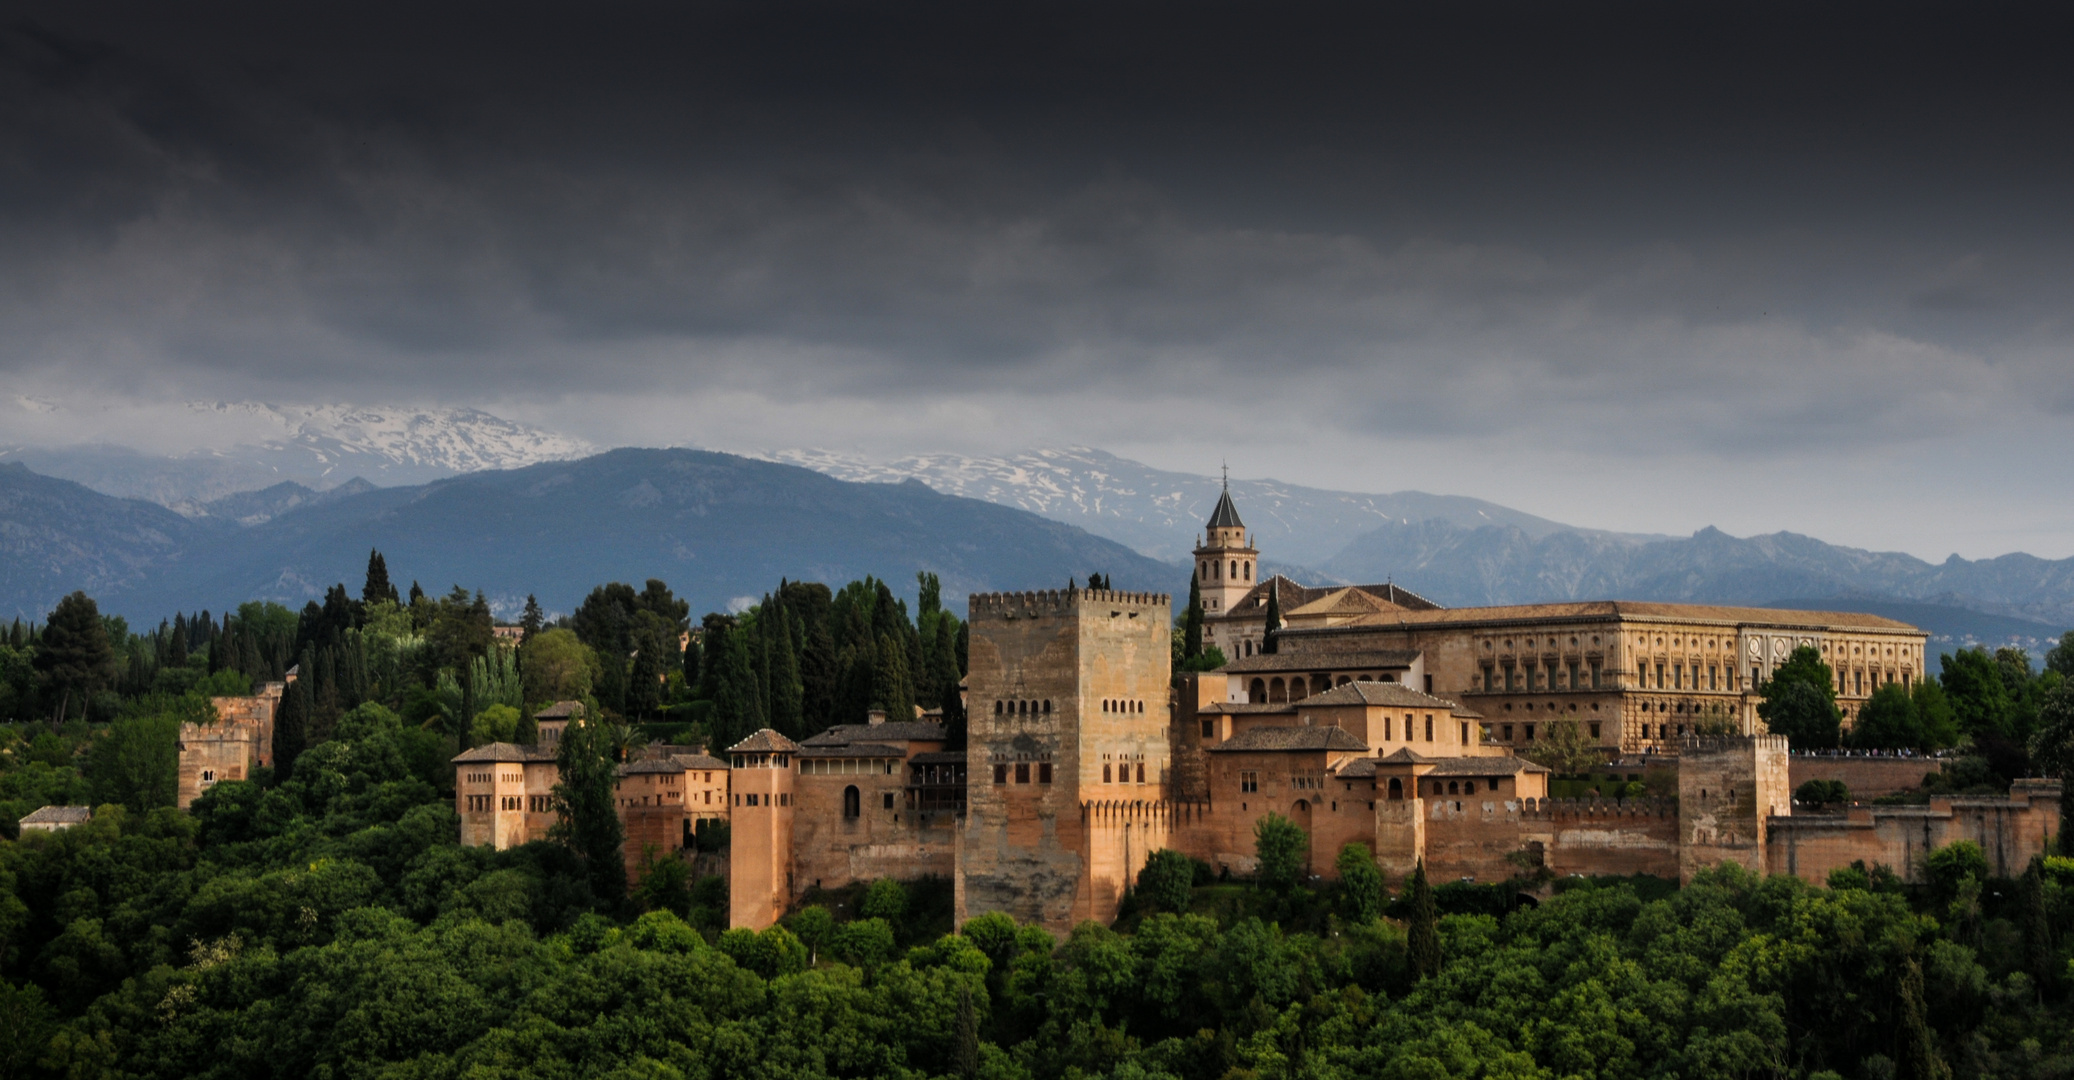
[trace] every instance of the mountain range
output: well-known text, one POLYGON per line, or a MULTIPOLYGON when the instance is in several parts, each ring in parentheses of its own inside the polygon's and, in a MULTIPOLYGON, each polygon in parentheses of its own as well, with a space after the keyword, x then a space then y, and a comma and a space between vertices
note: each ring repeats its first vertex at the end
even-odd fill
POLYGON ((110 612, 152 623, 176 610, 223 609, 249 599, 275 600, 297 608, 337 581, 357 595, 370 549, 380 548, 393 576, 439 594, 455 584, 484 591, 500 614, 515 615, 531 592, 550 610, 569 611, 598 583, 663 578, 699 612, 744 606, 786 577, 837 584, 874 574, 910 596, 917 571, 938 573, 948 602, 974 591, 1058 587, 1101 571, 1123 589, 1169 591, 1183 575, 1118 543, 1012 508, 938 493, 920 483, 863 484, 840 481, 807 469, 705 451, 620 449, 580 459, 463 474, 427 484, 377 488, 299 502, 248 526, 226 517, 189 518, 143 500, 117 498, 13 464, 0 468, 0 613, 40 620, 64 592, 84 588, 110 612))
POLYGON ((188 419, 244 435, 226 449, 198 450, 171 456, 144 453, 128 447, 104 443, 69 446, 0 446, 0 462, 19 462, 44 475, 73 480, 102 493, 158 503, 190 517, 208 516, 210 502, 289 481, 324 491, 355 478, 385 486, 419 484, 463 473, 585 457, 599 449, 580 439, 504 419, 479 410, 335 405, 301 406, 246 402, 196 402, 188 404, 188 419))
MULTIPOLYGON (((0 575, 0 608, 38 617, 68 581, 150 609, 227 602, 237 589, 296 604, 333 580, 354 580, 367 546, 419 557, 424 581, 481 585, 505 608, 535 590, 552 606, 567 604, 601 578, 691 573, 684 588, 714 608, 762 591, 776 576, 831 577, 847 566, 906 582, 925 562, 944 577, 947 593, 1044 584, 1108 564, 1123 586, 1175 590, 1221 485, 1219 478, 1158 469, 1093 448, 1052 448, 998 456, 927 454, 882 461, 819 450, 792 450, 748 460, 711 453, 700 462, 732 461, 736 529, 769 538, 768 551, 732 545, 695 511, 597 502, 596 492, 497 488, 504 476, 567 476, 611 490, 640 491, 617 452, 598 456, 589 443, 477 411, 210 403, 191 406, 198 416, 250 427, 254 437, 231 450, 161 458, 118 447, 0 450, 46 476, 0 475, 0 543, 11 555, 0 575), (541 516, 585 524, 584 552, 454 557, 478 542, 441 507, 494 490, 541 516), (813 516, 788 510, 813 481, 837 482, 845 500, 888 500, 885 538, 853 536, 852 547, 826 541, 813 516), (1075 539, 1023 567, 1009 559, 1016 546, 974 550, 970 538, 1009 527, 980 510, 1016 510, 1026 532, 1075 539), (740 495, 751 469, 770 490, 763 501, 740 495), (925 491, 950 499, 923 514, 912 501, 925 491), (49 476, 71 479, 94 491, 49 488, 49 476), (681 569, 678 548, 700 553, 681 569)), ((1839 608, 1905 616, 1941 642, 2013 642, 2037 650, 2074 622, 2074 562, 2019 555, 1932 564, 1905 554, 1852 550, 1788 532, 1740 539, 1710 528, 1685 538, 1579 528, 1462 495, 1339 492, 1263 479, 1232 479, 1228 485, 1262 552, 1262 568, 1316 584, 1394 581, 1450 606, 1601 597, 1839 608)), ((476 512, 500 523, 488 534, 556 547, 569 542, 476 503, 476 512)))

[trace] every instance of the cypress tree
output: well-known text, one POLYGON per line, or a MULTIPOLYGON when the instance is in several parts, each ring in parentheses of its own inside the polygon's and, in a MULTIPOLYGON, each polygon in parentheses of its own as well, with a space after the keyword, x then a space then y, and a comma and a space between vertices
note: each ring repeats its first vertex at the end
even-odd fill
POLYGON ((2044 893, 2043 856, 2034 856, 2018 882, 2019 898, 2019 920, 2028 969, 2038 993, 2042 993, 2052 982, 2055 957, 2052 927, 2047 912, 2044 893))
POLYGON ((769 610, 773 622, 767 646, 770 663, 770 707, 771 727, 795 739, 804 738, 803 688, 800 677, 798 660, 794 651, 794 635, 788 610, 782 603, 776 603, 769 610))
POLYGON ((874 705, 884 710, 889 720, 912 721, 914 717, 914 698, 907 655, 899 638, 891 634, 880 636, 877 669, 874 674, 874 705))
POLYGON ((1264 633, 1261 651, 1265 654, 1274 655, 1277 651, 1276 636, 1282 624, 1281 613, 1279 608, 1278 591, 1271 582, 1269 590, 1264 633))
POLYGON ((1899 975, 1896 1026, 1896 1076, 1902 1080, 1949 1080, 1950 1070, 1937 1054, 1932 1033, 1926 1021, 1922 970, 1913 956, 1904 959, 1899 975))
POLYGON ((362 595, 363 603, 370 604, 384 600, 394 602, 398 601, 398 593, 390 579, 385 559, 379 551, 371 548, 362 595))
POLYGON ((1420 859, 1408 887, 1408 898, 1412 909, 1408 932, 1408 950, 1415 977, 1421 980, 1437 974, 1440 969, 1442 958, 1437 929, 1437 916, 1433 896, 1420 859))
POLYGON ((979 1042, 977 1020, 970 987, 961 986, 959 990, 954 1033, 954 1064, 957 1075, 968 1080, 978 1075, 978 1052, 979 1042))
POLYGON ((176 612, 166 662, 169 667, 185 667, 188 661, 189 643, 184 614, 176 612))
POLYGON ((522 631, 521 645, 528 641, 545 626, 544 613, 534 595, 529 592, 519 625, 522 631))
POLYGON ((1183 614, 1183 627, 1184 635, 1183 660, 1194 660, 1202 654, 1203 609, 1198 577, 1192 573, 1188 602, 1183 614))
POLYGON ((306 748, 309 711, 308 685, 299 679, 286 687, 275 717, 272 741, 272 756, 274 772, 278 781, 284 782, 292 777, 295 761, 306 748))
POLYGON ((559 781, 553 789, 560 817, 549 836, 572 850, 585 866, 593 895, 604 910, 617 910, 626 893, 625 869, 620 855, 625 836, 617 812, 614 788, 617 776, 612 752, 597 721, 587 719, 569 724, 557 748, 559 781))

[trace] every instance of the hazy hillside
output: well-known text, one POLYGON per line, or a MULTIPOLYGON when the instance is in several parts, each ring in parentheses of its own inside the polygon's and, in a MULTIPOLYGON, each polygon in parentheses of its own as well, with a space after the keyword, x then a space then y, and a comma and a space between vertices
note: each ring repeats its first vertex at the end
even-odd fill
POLYGON ((1690 537, 1635 543, 1570 531, 1535 538, 1518 529, 1492 526, 1470 529, 1434 521, 1378 527, 1319 568, 1339 580, 1370 581, 1390 577, 1448 606, 1610 597, 1652 600, 1764 604, 1786 597, 1819 597, 1827 607, 1846 601, 1852 610, 1875 611, 1867 604, 1925 601, 1926 630, 1964 637, 1966 622, 1937 614, 1969 609, 2024 621, 2041 634, 2074 624, 2074 560, 2049 561, 2021 555, 1971 562, 1955 557, 1937 566, 1907 555, 1843 548, 1789 532, 1740 539, 1709 527, 1690 537))
POLYGON ((551 609, 568 610, 597 582, 661 577, 702 611, 772 588, 781 576, 839 582, 875 573, 907 593, 918 569, 939 573, 949 599, 977 590, 1059 587, 1094 570, 1110 574, 1118 587, 1162 591, 1186 584, 1185 574, 1102 538, 1010 508, 939 494, 924 485, 848 484, 802 468, 691 450, 619 450, 581 460, 475 473, 418 486, 377 489, 297 508, 249 529, 190 521, 156 506, 114 499, 16 467, 0 469, 0 531, 30 559, 12 559, 0 611, 40 617, 63 591, 86 587, 110 610, 153 620, 176 609, 221 608, 245 599, 272 599, 298 606, 341 579, 357 591, 370 547, 383 549, 393 575, 439 592, 457 583, 486 591, 503 610, 514 612, 529 590, 551 609), (34 577, 14 573, 18 564, 50 567, 34 577))
MULTIPOLYGON (((990 457, 943 454, 918 455, 885 462, 815 450, 789 451, 775 456, 846 480, 879 481, 919 480, 940 491, 1013 506, 1120 541, 1154 558, 1184 563, 1219 495, 1218 477, 1161 470, 1093 448, 1075 447, 990 457)), ((1416 492, 1373 494, 1316 489, 1276 480, 1231 479, 1232 495, 1267 559, 1298 566, 1322 564, 1358 537, 1381 524, 1438 520, 1462 527, 1498 525, 1518 528, 1532 538, 1566 530, 1610 538, 1622 535, 1579 529, 1478 499, 1416 492)))

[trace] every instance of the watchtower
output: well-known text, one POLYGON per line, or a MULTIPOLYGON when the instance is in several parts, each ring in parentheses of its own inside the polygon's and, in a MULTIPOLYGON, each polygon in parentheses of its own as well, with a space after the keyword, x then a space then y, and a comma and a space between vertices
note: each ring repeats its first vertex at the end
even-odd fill
POLYGON ((762 930, 782 918, 792 893, 794 790, 798 743, 767 727, 728 748, 730 760, 731 822, 729 873, 731 926, 762 930))
POLYGON ((1072 589, 975 595, 969 601, 968 728, 968 811, 959 846, 956 898, 958 920, 993 910, 1064 933, 1083 918, 1111 916, 1124 884, 1147 854, 1142 845, 1116 853, 1094 851, 1110 835, 1093 830, 1085 808, 1094 802, 1158 802, 1165 799, 1169 766, 1171 602, 1165 594, 1072 589))
POLYGON ((1696 873, 1723 862, 1734 862, 1760 875, 1767 872, 1765 847, 1769 817, 1791 814, 1791 790, 1787 737, 1777 735, 1750 736, 1688 736, 1683 742, 1678 760, 1680 853, 1680 882, 1690 882, 1696 873))
POLYGON ((1252 590, 1257 580, 1257 551, 1249 541, 1247 531, 1232 502, 1227 483, 1205 527, 1204 541, 1194 550, 1197 585, 1206 614, 1214 617, 1226 615, 1252 590))

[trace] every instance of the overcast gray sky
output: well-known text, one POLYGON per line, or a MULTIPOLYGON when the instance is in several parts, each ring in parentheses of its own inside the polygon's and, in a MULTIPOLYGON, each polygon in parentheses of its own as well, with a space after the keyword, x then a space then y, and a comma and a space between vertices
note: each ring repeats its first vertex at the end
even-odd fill
POLYGON ((1276 5, 681 5, 119 5, 23 4, 0 38, 0 442, 104 439, 164 449, 200 437, 177 421, 190 398, 470 405, 613 445, 988 451, 1082 442, 1163 466, 1345 488, 1466 493, 1580 525, 1648 531, 1792 531, 1917 555, 2074 554, 2074 228, 2074 81, 2068 15, 1911 6, 1447 5, 1445 13, 1276 5), (69 406, 43 415, 12 402, 22 395, 69 406))

